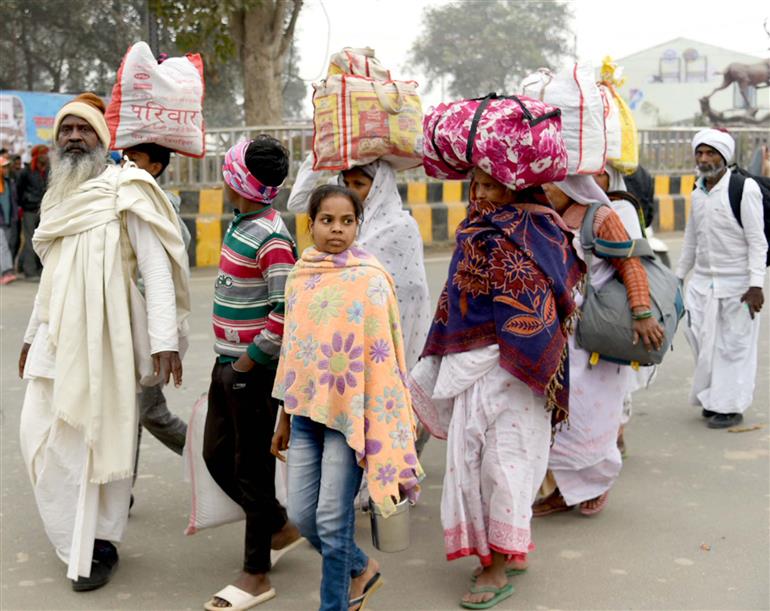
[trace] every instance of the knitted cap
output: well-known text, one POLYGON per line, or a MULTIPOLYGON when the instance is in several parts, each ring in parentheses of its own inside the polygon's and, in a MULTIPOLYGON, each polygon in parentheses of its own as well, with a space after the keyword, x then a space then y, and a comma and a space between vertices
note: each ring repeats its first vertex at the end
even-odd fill
POLYGON ((59 130, 62 122, 66 116, 71 115, 76 116, 86 121, 95 131, 100 141, 105 147, 109 147, 110 143, 110 133, 104 116, 105 110, 105 105, 102 99, 93 93, 87 92, 79 95, 60 109, 56 116, 54 124, 54 139, 58 138, 59 130))

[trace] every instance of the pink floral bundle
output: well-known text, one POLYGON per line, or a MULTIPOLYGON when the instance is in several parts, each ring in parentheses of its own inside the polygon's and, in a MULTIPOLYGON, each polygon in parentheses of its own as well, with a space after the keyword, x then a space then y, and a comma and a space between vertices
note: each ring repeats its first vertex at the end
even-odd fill
POLYGON ((503 184, 516 191, 535 185, 561 180, 567 175, 567 151, 562 135, 560 111, 546 103, 523 96, 500 96, 490 94, 484 98, 458 101, 450 104, 440 104, 426 115, 423 124, 425 173, 432 177, 444 179, 464 179, 474 167, 478 167, 503 184))

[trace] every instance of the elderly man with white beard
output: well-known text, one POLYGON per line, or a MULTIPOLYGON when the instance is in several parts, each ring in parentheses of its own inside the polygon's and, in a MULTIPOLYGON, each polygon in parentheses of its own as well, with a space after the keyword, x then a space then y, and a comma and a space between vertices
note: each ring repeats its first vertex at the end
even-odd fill
POLYGON ((21 447, 45 530, 59 558, 68 565, 67 575, 76 591, 92 590, 107 584, 118 564, 116 543, 121 541, 127 523, 136 438, 138 381, 173 379, 179 387, 183 374, 179 351, 185 342, 190 303, 187 260, 174 209, 150 175, 132 165, 122 168, 105 163, 110 137, 104 117, 104 102, 88 92, 67 103, 56 115, 49 187, 41 205, 41 222, 33 238, 34 249, 45 265, 19 362, 19 373, 28 381, 21 416, 21 447), (144 278, 145 298, 136 287, 137 272, 144 278))
POLYGON ((690 397, 691 404, 701 407, 709 428, 727 428, 742 422, 742 413, 752 404, 756 376, 760 318, 759 314, 764 302, 763 288, 768 244, 765 238, 762 197, 759 187, 753 179, 745 179, 740 202, 741 224, 731 208, 730 195, 734 178, 728 166, 734 159, 735 142, 731 135, 721 130, 709 128, 699 131, 694 137, 692 146, 699 177, 692 195, 691 215, 685 229, 684 244, 675 274, 682 280, 693 270, 684 299, 689 313, 686 334, 697 358, 690 397))

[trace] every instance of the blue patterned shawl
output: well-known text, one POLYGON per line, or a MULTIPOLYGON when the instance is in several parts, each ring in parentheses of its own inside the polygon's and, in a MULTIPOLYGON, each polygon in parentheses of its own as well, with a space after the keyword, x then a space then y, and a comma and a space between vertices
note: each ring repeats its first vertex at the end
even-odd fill
POLYGON ((467 218, 459 226, 456 235, 456 247, 451 261, 447 283, 442 293, 423 355, 443 355, 462 352, 497 343, 500 347, 500 366, 546 398, 546 409, 554 411, 554 424, 566 418, 568 412, 569 378, 567 334, 578 311, 572 293, 583 274, 582 266, 574 251, 566 228, 553 210, 537 204, 493 204, 487 201, 471 201, 467 218))

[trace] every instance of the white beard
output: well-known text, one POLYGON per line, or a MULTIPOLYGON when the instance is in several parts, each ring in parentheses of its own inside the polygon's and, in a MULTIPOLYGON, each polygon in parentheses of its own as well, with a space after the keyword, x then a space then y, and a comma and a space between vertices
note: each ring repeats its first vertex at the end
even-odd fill
POLYGON ((96 177, 104 171, 106 163, 106 148, 100 143, 96 148, 87 153, 78 155, 64 154, 61 148, 56 148, 52 150, 50 158, 50 170, 47 190, 45 194, 46 202, 55 203, 61 201, 75 191, 84 182, 96 177))

